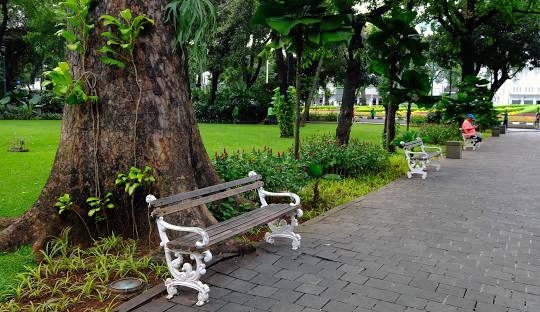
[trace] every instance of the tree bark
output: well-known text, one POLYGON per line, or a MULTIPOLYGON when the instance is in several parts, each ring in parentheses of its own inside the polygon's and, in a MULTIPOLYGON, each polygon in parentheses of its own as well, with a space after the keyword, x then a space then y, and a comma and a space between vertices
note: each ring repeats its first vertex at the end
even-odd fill
POLYGON ((338 125, 336 129, 336 138, 339 145, 347 145, 349 141, 354 111, 354 106, 357 87, 358 89, 361 66, 359 61, 354 58, 353 52, 349 49, 349 56, 347 62, 347 68, 345 78, 342 100, 338 122, 338 125))
MULTIPOLYGON (((126 237, 132 237, 132 228, 126 224, 134 221, 139 228, 140 238, 151 238, 157 241, 156 233, 148 227, 152 223, 144 199, 147 192, 135 193, 135 220, 131 219, 132 211, 123 191, 113 186, 118 172, 128 172, 131 165, 133 124, 136 117, 135 108, 138 91, 133 72, 129 68, 117 69, 100 62, 97 50, 104 43, 99 33, 105 29, 98 21, 98 17, 105 14, 118 15, 119 11, 127 7, 137 14, 146 14, 155 20, 156 26, 147 28, 141 35, 135 49, 135 63, 138 69, 142 95, 138 117, 138 143, 136 150, 139 167, 151 166, 156 180, 150 191, 158 197, 166 196, 218 183, 219 179, 212 166, 202 143, 190 97, 187 63, 187 55, 181 56, 174 49, 175 34, 172 25, 163 25, 163 8, 168 4, 168 0, 138 1, 118 1, 108 0, 98 2, 90 17, 97 26, 89 41, 89 52, 85 61, 87 71, 94 72, 99 93, 99 104, 93 106, 89 103, 64 107, 61 139, 50 176, 41 194, 31 209, 0 234, 0 250, 10 250, 22 244, 35 242, 38 248, 52 235, 56 235, 65 227, 72 226, 72 240, 88 244, 89 238, 83 225, 73 211, 67 211, 60 215, 54 206, 59 196, 69 192, 74 201, 74 208, 85 220, 93 234, 97 236, 98 230, 87 216, 88 208, 84 201, 101 189, 101 194, 111 190, 117 207, 110 211, 108 222, 111 230, 126 237)), ((203 206, 172 217, 171 222, 196 226, 207 226, 216 222, 210 212, 203 206)), ((70 59, 75 77, 82 75, 81 61, 72 55, 70 59)), ((102 225, 100 235, 105 232, 102 225)))
POLYGON ((7 29, 7 23, 9 18, 8 11, 8 0, 1 0, 0 2, 2 9, 2 22, 0 25, 0 46, 4 45, 3 44, 3 41, 6 29, 7 29))
POLYGON ((406 131, 409 131, 411 115, 411 104, 409 101, 407 107, 406 125, 406 131))
POLYGON ((321 56, 318 63, 315 75, 312 86, 305 104, 305 106, 303 118, 303 122, 309 121, 309 113, 310 107, 316 92, 317 92, 319 86, 319 82, 320 72, 321 72, 324 58, 324 55, 321 55, 321 56))
MULTIPOLYGON (((288 84, 287 75, 287 66, 286 66, 282 48, 278 48, 280 49, 276 49, 275 54, 276 63, 278 80, 281 95, 286 97, 288 84)), ((276 40, 273 36, 278 37, 274 34, 272 34, 273 38, 272 40, 276 40)))
POLYGON ((298 33, 296 40, 296 84, 295 82, 296 90, 296 102, 295 113, 296 117, 295 128, 295 136, 294 151, 295 159, 300 159, 300 135, 301 117, 300 113, 301 99, 301 62, 303 50, 303 44, 302 35, 298 33))
POLYGON ((221 71, 219 70, 215 70, 211 71, 211 87, 209 96, 208 101, 208 107, 212 108, 215 104, 215 102, 219 80, 219 75, 220 77, 221 71))

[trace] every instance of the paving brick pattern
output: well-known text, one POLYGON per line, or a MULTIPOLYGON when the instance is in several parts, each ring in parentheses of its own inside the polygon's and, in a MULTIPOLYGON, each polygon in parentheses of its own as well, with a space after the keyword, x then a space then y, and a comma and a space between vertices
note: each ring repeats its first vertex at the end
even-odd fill
POLYGON ((495 312, 540 311, 540 169, 538 161, 540 153, 540 134, 528 132, 514 132, 487 141, 478 152, 464 152, 464 160, 444 160, 441 172, 430 172, 427 179, 401 179, 365 197, 352 202, 324 216, 301 226, 302 246, 298 251, 290 251, 288 242, 278 242, 276 246, 263 244, 255 254, 228 260, 211 267, 203 281, 211 286, 210 302, 202 307, 193 306, 197 296, 189 290, 169 301, 161 297, 136 311, 160 312, 183 311, 301 311, 410 312, 417 311, 446 312, 495 312))

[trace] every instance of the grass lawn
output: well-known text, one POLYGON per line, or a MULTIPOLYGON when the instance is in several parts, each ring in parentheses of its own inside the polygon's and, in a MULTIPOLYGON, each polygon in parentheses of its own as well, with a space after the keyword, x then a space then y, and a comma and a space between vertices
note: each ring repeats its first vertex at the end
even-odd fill
MULTIPOLYGON (((13 217, 22 215, 35 201, 46 181, 51 169, 59 140, 61 121, 0 121, 0 217, 13 217), (7 152, 11 142, 18 138, 24 138, 30 151, 26 153, 15 153, 7 152)), ((217 124, 200 124, 200 130, 209 155, 213 156, 215 152, 221 153, 225 147, 228 151, 244 150, 249 151, 254 148, 271 147, 274 152, 285 151, 293 145, 293 138, 283 139, 279 137, 279 131, 278 126, 217 124)), ((31 248, 26 246, 13 253, 0 253, 0 292, 14 283, 16 273, 21 271, 26 264, 32 263, 32 253, 31 248)), ((381 142, 382 125, 358 125, 354 124, 350 136, 372 142, 381 142)), ((328 133, 334 134, 336 124, 310 124, 301 129, 302 138, 328 133)))
MULTIPOLYGON (((60 121, 0 121, 0 153, 0 217, 12 217, 21 215, 30 207, 39 194, 50 172, 59 140, 60 121), (24 138, 30 151, 26 153, 13 153, 7 152, 10 141, 17 138, 24 138)), ((248 151, 254 148, 270 147, 275 151, 285 151, 293 145, 293 138, 283 139, 279 137, 279 130, 277 126, 217 124, 201 124, 200 129, 204 143, 212 158, 215 152, 221 153, 225 147, 228 151, 244 150, 248 151)), ((380 141, 382 129, 382 125, 353 125, 352 136, 363 140, 375 142, 380 141)), ((336 125, 332 124, 310 124, 300 130, 303 138, 326 133, 334 133, 336 125)))

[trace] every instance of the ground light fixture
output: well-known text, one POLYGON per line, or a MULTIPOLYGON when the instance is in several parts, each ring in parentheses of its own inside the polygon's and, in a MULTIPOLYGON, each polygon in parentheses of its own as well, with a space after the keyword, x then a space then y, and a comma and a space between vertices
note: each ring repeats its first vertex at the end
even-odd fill
POLYGON ((127 277, 112 282, 106 287, 113 293, 118 294, 122 296, 128 297, 139 292, 145 288, 146 282, 140 279, 131 277, 127 277))

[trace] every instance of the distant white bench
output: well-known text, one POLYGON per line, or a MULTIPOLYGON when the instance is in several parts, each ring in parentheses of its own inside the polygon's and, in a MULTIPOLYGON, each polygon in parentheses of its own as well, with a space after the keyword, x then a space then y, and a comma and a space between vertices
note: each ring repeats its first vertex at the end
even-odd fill
POLYGON ((425 146, 421 138, 417 138, 416 140, 409 142, 399 142, 404 149, 406 159, 409 167, 409 171, 407 172, 407 176, 409 179, 412 178, 413 174, 418 174, 422 176, 422 179, 424 179, 428 176, 426 170, 428 166, 433 166, 438 172, 441 166, 440 162, 442 157, 442 148, 435 146, 425 146), (415 148, 419 148, 419 151, 415 151, 415 148))
POLYGON ((476 151, 480 145, 476 137, 466 137, 461 128, 460 127, 460 131, 461 131, 464 144, 463 147, 464 150, 470 149, 474 151, 476 151))

